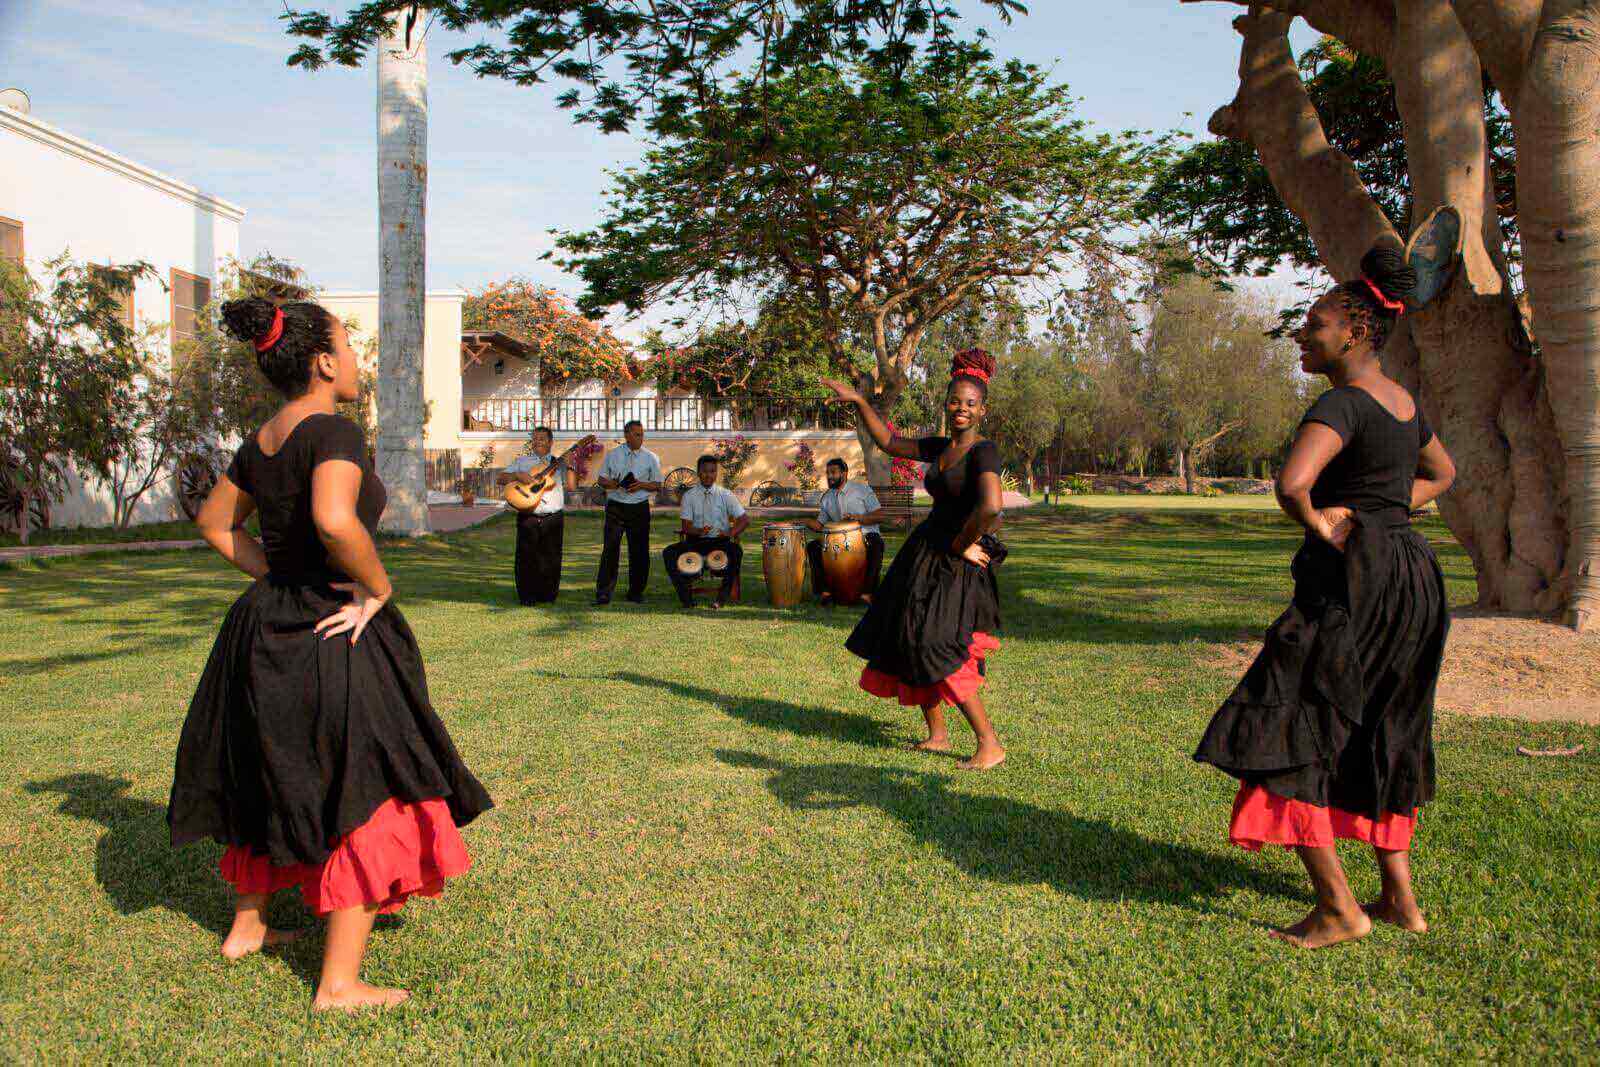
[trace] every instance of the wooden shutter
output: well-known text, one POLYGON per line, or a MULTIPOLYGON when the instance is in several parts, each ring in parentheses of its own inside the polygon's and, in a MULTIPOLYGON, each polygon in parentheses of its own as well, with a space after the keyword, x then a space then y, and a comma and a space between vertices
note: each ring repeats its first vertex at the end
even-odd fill
POLYGON ((171 317, 172 343, 175 348, 181 340, 195 338, 198 314, 211 299, 211 284, 209 280, 174 268, 171 272, 171 317))
MULTIPOLYGON (((131 330, 134 326, 134 296, 132 286, 116 295, 121 309, 121 317, 124 323, 131 330)), ((95 271, 103 276, 115 274, 114 269, 109 267, 95 266, 95 271)))
POLYGON ((24 256, 23 233, 23 224, 16 220, 0 217, 0 257, 20 263, 24 256))

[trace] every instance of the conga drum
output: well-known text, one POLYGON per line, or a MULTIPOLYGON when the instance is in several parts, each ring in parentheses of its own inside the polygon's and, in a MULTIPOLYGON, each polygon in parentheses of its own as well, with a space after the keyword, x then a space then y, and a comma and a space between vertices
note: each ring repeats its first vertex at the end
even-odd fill
POLYGON ((858 603, 865 590, 867 575, 867 551, 861 524, 855 520, 826 524, 822 540, 823 584, 836 603, 847 605, 858 603))
POLYGON ((762 563, 771 605, 785 609, 800 604, 805 598, 807 570, 807 560, 805 550, 805 527, 795 523, 772 523, 763 528, 762 563))
POLYGON ((714 549, 705 554, 705 568, 716 574, 724 574, 728 569, 730 560, 727 551, 723 549, 714 549))
POLYGON ((692 579, 699 576, 705 568, 705 558, 699 553, 687 550, 678 557, 676 567, 681 576, 692 579))

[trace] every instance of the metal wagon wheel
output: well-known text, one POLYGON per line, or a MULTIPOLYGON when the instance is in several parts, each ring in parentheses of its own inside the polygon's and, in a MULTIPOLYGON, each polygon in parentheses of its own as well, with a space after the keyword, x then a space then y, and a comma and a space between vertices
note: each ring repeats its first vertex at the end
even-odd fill
POLYGON ((696 483, 698 479, 694 471, 686 467, 678 467, 669 472, 663 481, 658 503, 662 505, 681 505, 684 493, 696 483))
POLYGON ((789 491, 774 480, 769 480, 759 484, 752 492, 750 498, 750 506, 754 508, 767 508, 781 506, 787 502, 790 495, 789 491))
POLYGON ((174 473, 174 488, 178 502, 188 519, 194 521, 203 502, 231 462, 233 453, 228 449, 212 448, 191 453, 179 461, 174 473))

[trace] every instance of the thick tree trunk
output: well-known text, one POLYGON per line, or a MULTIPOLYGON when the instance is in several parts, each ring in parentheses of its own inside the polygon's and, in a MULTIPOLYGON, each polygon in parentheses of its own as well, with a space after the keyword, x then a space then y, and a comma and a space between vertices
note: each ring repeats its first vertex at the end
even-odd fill
MULTIPOLYGON (((1538 367, 1531 365, 1505 271, 1504 240, 1491 204, 1478 58, 1446 0, 1408 0, 1390 20, 1356 21, 1357 4, 1296 5, 1313 25, 1383 59, 1391 75, 1405 131, 1416 218, 1447 202, 1461 210, 1465 227, 1465 262, 1456 280, 1434 305, 1403 321, 1384 354, 1385 368, 1415 393, 1428 418, 1457 461, 1458 484, 1441 502, 1443 515, 1474 561, 1482 607, 1547 612, 1561 602, 1564 531, 1563 501, 1548 472, 1555 432, 1538 367)), ((1246 138, 1254 145, 1286 206, 1305 222, 1328 272, 1341 281, 1357 276, 1360 256, 1378 242, 1399 243, 1399 236, 1377 208, 1350 160, 1329 143, 1296 69, 1286 35, 1292 16, 1267 8, 1234 22, 1244 36, 1239 96, 1212 119, 1213 132, 1246 138)))
POLYGON ((389 494, 381 528, 411 537, 429 532, 423 447, 424 418, 423 361, 425 294, 425 230, 427 103, 426 54, 420 25, 408 25, 407 11, 397 14, 377 50, 378 193, 380 221, 379 341, 377 468, 389 494))
POLYGON ((1600 298, 1600 75, 1600 14, 1591 1, 1547 0, 1526 66, 1509 101, 1517 140, 1519 225, 1522 231, 1525 276, 1538 321, 1539 346, 1549 386, 1549 401, 1565 452, 1559 464, 1569 496, 1566 553, 1569 582, 1568 621, 1579 630, 1600 622, 1600 298))
POLYGON ((32 505, 34 495, 30 485, 24 481, 20 488, 20 502, 21 506, 18 521, 18 534, 19 544, 25 546, 29 544, 29 533, 32 505))

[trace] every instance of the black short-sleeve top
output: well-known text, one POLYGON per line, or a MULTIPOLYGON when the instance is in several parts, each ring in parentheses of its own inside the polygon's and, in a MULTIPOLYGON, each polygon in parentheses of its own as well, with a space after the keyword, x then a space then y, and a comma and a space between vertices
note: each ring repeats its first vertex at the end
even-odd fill
POLYGON ((335 573, 312 519, 312 472, 321 463, 339 459, 357 464, 362 474, 356 507, 358 519, 373 533, 386 503, 386 493, 369 460, 362 430, 344 415, 313 413, 296 425, 275 454, 267 455, 258 444, 259 430, 251 435, 237 451, 227 473, 230 480, 254 499, 258 512, 263 545, 271 573, 279 577, 312 577, 335 573))
POLYGON ((1418 406, 1409 420, 1398 419, 1370 393, 1358 387, 1344 386, 1325 391, 1305 414, 1301 425, 1314 422, 1327 426, 1339 435, 1345 446, 1324 469, 1311 490, 1312 505, 1318 509, 1341 505, 1363 513, 1398 507, 1409 510, 1421 450, 1435 436, 1418 406))
POLYGON ((928 464, 924 484, 933 501, 933 508, 926 522, 929 531, 951 540, 957 535, 979 505, 979 476, 986 472, 998 475, 1001 469, 998 447, 990 440, 982 440, 973 445, 945 471, 939 469, 939 459, 952 441, 947 437, 925 437, 918 440, 919 459, 928 464))

